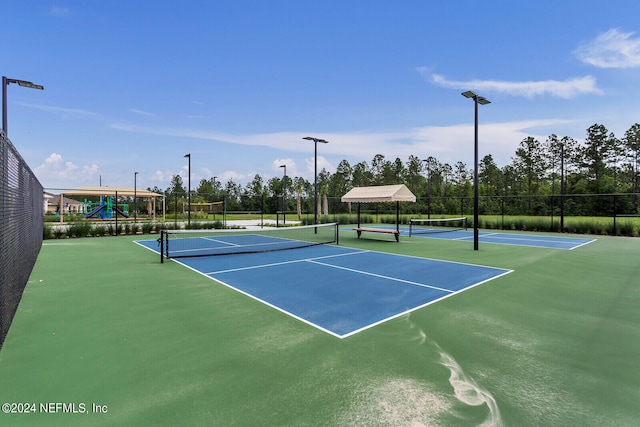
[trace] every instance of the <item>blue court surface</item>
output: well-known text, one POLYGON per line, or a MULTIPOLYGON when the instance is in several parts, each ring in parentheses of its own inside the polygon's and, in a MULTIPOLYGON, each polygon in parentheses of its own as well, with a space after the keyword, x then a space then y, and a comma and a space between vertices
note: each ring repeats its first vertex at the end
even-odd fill
MULTIPOLYGON (((480 243, 504 244, 509 245, 525 246, 556 249, 572 250, 593 242, 597 240, 563 235, 559 236, 538 235, 534 233, 530 234, 504 233, 502 232, 480 231, 478 239, 480 243)), ((419 234, 414 234, 409 238, 409 229, 405 227, 400 227, 401 235, 405 240, 411 238, 430 238, 473 242, 473 229, 463 230, 441 231, 442 230, 426 232, 419 234)), ((379 226, 376 228, 383 228, 387 229, 396 227, 384 226, 379 226)), ((340 231, 354 231, 350 228, 344 228, 340 231)), ((370 236, 363 233, 365 237, 370 236)))
MULTIPOLYGON (((252 254, 228 255, 173 259, 181 264, 199 273, 336 337, 345 338, 391 319, 433 303, 511 272, 511 270, 359 250, 332 245, 322 245, 304 248, 252 254)), ((157 252, 157 242, 153 240, 135 242, 157 252)))

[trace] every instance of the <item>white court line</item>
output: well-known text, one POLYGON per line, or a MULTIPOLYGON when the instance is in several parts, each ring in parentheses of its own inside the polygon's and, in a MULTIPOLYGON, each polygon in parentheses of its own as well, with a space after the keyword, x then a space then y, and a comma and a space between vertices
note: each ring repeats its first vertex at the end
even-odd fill
MULTIPOLYGON (((427 302, 423 304, 385 318, 343 334, 336 333, 315 323, 256 296, 250 293, 225 282, 219 278, 210 276, 211 273, 205 273, 182 262, 178 259, 171 260, 195 272, 219 283, 254 300, 258 301, 291 317, 337 338, 344 339, 383 323, 440 301, 510 273, 514 270, 506 270, 494 267, 478 266, 488 268, 504 270, 501 274, 486 279, 464 288, 456 291, 445 290, 447 293, 439 298, 427 302)), ((409 258, 414 258, 432 260, 431 258, 426 258, 387 253, 367 250, 363 250, 340 254, 336 254, 306 259, 302 259, 279 263, 268 264, 261 266, 257 266, 235 269, 236 271, 245 269, 266 267, 289 263, 302 262, 314 262, 314 260, 324 259, 342 256, 346 256, 370 252, 383 254, 393 256, 405 256, 409 258)), ((455 264, 469 265, 473 266, 474 264, 437 260, 433 260, 436 261, 455 264)), ((339 267, 328 265, 335 268, 339 267)), ((226 271, 235 271, 232 269, 226 271)))
POLYGON ((316 264, 334 268, 348 271, 371 276, 385 279, 399 282, 422 287, 429 288, 446 292, 450 293, 454 292, 454 291, 430 285, 420 283, 397 278, 391 277, 369 272, 349 268, 325 263, 316 261, 311 259, 306 261, 316 264))
POLYGON ((205 240, 223 244, 229 246, 238 247, 236 246, 241 246, 241 245, 231 242, 229 242, 222 240, 214 238, 208 237, 198 237, 205 240))
MULTIPOLYGON (((211 255, 220 255, 215 252, 217 251, 221 251, 228 247, 239 248, 253 247, 264 246, 275 246, 280 245, 284 242, 281 241, 273 242, 256 243, 240 244, 235 244, 229 243, 222 241, 218 241, 214 239, 208 239, 200 237, 206 240, 215 241, 219 243, 225 243, 229 246, 211 247, 204 247, 184 249, 170 251, 174 254, 181 254, 193 252, 198 252, 207 251, 211 252, 211 255)), ((229 253, 234 255, 234 252, 229 253)))
POLYGON ((592 240, 585 242, 581 244, 575 246, 569 249, 569 250, 573 250, 583 246, 591 243, 597 241, 597 239, 592 239, 592 240))
POLYGON ((272 267, 275 266, 290 264, 302 262, 306 262, 319 259, 324 259, 336 257, 346 256, 363 253, 370 252, 366 250, 361 250, 363 251, 358 251, 341 254, 328 255, 317 257, 300 259, 266 264, 235 268, 231 269, 214 271, 210 272, 203 273, 207 275, 212 275, 232 272, 255 269, 272 267))

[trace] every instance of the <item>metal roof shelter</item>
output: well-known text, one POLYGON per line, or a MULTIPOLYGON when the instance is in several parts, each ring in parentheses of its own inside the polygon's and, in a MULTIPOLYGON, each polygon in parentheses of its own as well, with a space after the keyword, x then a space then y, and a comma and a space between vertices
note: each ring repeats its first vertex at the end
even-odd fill
MULTIPOLYGON (((155 199, 162 196, 164 203, 164 195, 146 190, 145 189, 121 187, 97 186, 87 186, 78 189, 65 191, 66 192, 60 194, 61 206, 63 197, 70 196, 107 196, 119 197, 121 196, 128 197, 153 198, 153 209, 155 212, 155 199)), ((63 222, 63 216, 61 213, 60 218, 60 222, 63 222)))
POLYGON ((65 196, 77 195, 92 196, 130 196, 154 198, 159 197, 164 197, 164 195, 147 190, 136 188, 119 187, 99 186, 88 186, 77 189, 63 192, 65 196))
POLYGON ((397 185, 390 185, 366 187, 357 187, 352 189, 341 198, 341 202, 347 202, 358 203, 357 215, 358 221, 358 227, 360 227, 360 203, 396 203, 396 231, 399 231, 399 202, 416 202, 416 196, 403 184, 397 185))

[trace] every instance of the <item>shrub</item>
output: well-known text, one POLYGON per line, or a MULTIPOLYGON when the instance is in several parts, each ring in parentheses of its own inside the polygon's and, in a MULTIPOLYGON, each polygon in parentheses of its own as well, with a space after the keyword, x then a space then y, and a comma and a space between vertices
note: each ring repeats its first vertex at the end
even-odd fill
POLYGON ((45 223, 43 227, 43 239, 51 239, 53 234, 51 226, 45 223))
POLYGON ((90 235, 92 231, 90 223, 82 222, 80 223, 75 223, 71 224, 68 230, 68 235, 71 237, 86 237, 90 235))

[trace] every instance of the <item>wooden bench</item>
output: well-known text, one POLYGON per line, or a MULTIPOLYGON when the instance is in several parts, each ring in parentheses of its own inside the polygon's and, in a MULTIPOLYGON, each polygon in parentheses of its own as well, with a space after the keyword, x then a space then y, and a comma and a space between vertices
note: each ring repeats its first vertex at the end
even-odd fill
POLYGON ((385 229, 375 228, 360 227, 356 228, 353 228, 357 233, 358 238, 360 238, 362 232, 373 232, 378 233, 393 234, 395 238, 396 241, 399 242, 399 231, 394 229, 385 229))

